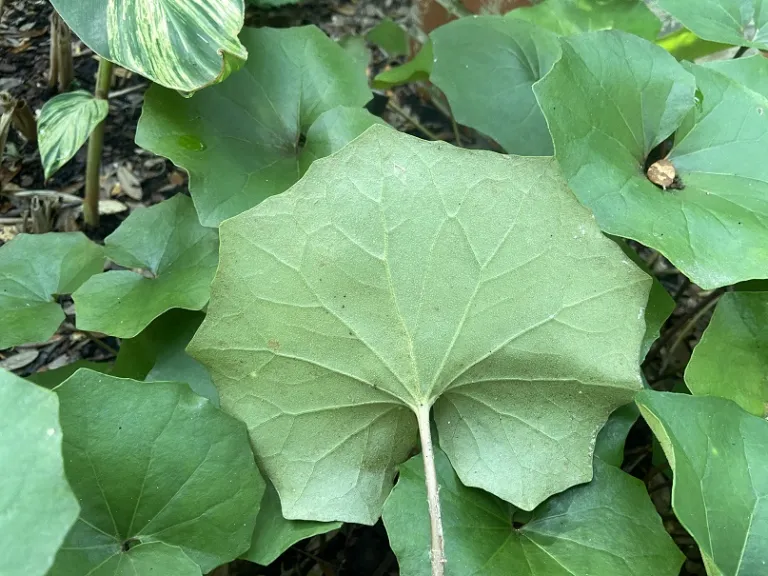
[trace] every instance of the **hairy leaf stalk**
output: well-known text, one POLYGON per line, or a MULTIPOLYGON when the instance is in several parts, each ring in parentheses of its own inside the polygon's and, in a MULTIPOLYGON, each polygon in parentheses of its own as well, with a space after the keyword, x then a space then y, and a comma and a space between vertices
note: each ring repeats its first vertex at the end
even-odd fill
MULTIPOLYGON (((96 227, 99 223, 99 210, 98 206, 100 193, 100 172, 105 126, 105 121, 101 121, 96 127, 89 138, 86 173, 85 200, 83 207, 84 219, 87 226, 96 227)), ((99 64, 95 95, 97 99, 107 100, 113 72, 113 63, 102 58, 99 64)))
POLYGON ((425 479, 431 528, 431 545, 430 554, 432 569, 432 576, 444 576, 446 557, 445 559, 444 542, 438 484, 436 474, 433 445, 431 435, 429 414, 430 410, 429 406, 424 405, 418 407, 417 416, 425 474, 425 479))

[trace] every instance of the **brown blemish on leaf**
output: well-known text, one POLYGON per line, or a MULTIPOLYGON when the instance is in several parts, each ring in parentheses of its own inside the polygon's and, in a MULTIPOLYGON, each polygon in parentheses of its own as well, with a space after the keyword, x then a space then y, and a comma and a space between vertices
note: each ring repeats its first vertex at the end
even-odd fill
POLYGON ((674 165, 668 159, 662 159, 653 163, 648 169, 646 173, 649 180, 658 186, 665 190, 671 187, 675 181, 676 173, 674 165))
POLYGON ((268 348, 274 351, 278 351, 280 347, 280 342, 274 339, 270 339, 267 344, 268 348))

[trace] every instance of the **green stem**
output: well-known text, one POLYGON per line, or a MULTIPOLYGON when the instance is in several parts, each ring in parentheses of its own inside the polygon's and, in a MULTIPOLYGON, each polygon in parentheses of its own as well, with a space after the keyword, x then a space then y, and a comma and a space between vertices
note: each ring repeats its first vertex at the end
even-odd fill
POLYGON ((446 563, 440 501, 439 496, 439 487, 436 475, 434 452, 431 435, 430 422, 430 406, 422 405, 417 408, 416 414, 421 443, 422 456, 424 467, 428 506, 431 528, 431 538, 430 555, 432 571, 432 576, 444 576, 446 563))
POLYGON ((391 100, 388 100, 387 106, 402 117, 423 134, 432 140, 439 141, 440 139, 435 133, 428 129, 415 118, 391 100))
MULTIPOLYGON (((86 172, 85 199, 83 206, 84 220, 87 226, 93 228, 99 225, 99 211, 98 206, 100 194, 100 173, 105 127, 105 121, 101 121, 96 127, 89 138, 86 172)), ((113 65, 110 61, 101 58, 99 64, 95 94, 96 99, 107 100, 112 78, 113 65)))

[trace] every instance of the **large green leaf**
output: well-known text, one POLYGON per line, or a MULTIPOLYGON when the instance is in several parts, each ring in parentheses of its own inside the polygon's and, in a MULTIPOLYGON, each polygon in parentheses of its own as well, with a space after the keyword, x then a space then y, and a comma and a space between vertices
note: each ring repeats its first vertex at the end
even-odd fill
POLYGON ((122 338, 133 338, 162 313, 174 308, 200 310, 208 303, 210 287, 218 261, 218 235, 216 230, 202 226, 199 222, 192 201, 186 196, 179 195, 152 207, 135 211, 105 241, 106 256, 119 265, 136 270, 109 271, 92 277, 73 294, 76 306, 78 328, 105 333, 122 338))
POLYGON ((136 138, 137 144, 170 159, 190 173, 190 190, 203 224, 212 226, 253 206, 270 196, 284 191, 300 178, 312 158, 304 152, 316 146, 316 140, 345 142, 378 120, 361 109, 336 107, 360 107, 371 98, 366 77, 349 54, 314 26, 285 29, 246 29, 241 37, 251 55, 245 67, 225 82, 186 99, 171 91, 154 86, 147 94, 136 138))
POLYGON ((79 507, 65 476, 61 445, 62 437, 59 421, 59 403, 55 394, 0 369, 0 406, 4 412, 0 422, 0 516, 0 574, 11 575, 41 576, 47 572, 68 531, 77 519, 79 507))
POLYGON ((109 110, 108 102, 103 99, 97 99, 87 91, 76 91, 56 96, 44 105, 38 121, 38 143, 46 178, 49 178, 73 157, 87 140, 97 125, 106 118, 109 110))
POLYGON ((552 155, 552 139, 531 88, 532 84, 546 74, 560 55, 559 41, 555 34, 524 21, 496 16, 482 16, 457 20, 439 28, 432 33, 434 60, 430 79, 445 93, 457 122, 476 129, 495 139, 507 152, 525 155, 552 155))
POLYGON ((244 21, 244 0, 51 0, 56 10, 84 43, 101 56, 166 87, 184 92, 191 92, 220 80, 247 58, 248 54, 237 38, 244 21))
POLYGON ((222 254, 208 315, 189 346, 190 353, 209 367, 225 409, 247 423, 262 468, 276 486, 286 518, 374 523, 397 467, 416 445, 416 411, 433 405, 444 448, 465 484, 481 487, 529 510, 550 495, 591 478, 594 437, 613 409, 629 401, 641 385, 637 363, 644 327, 642 319, 650 282, 597 228, 591 216, 568 191, 551 158, 520 158, 426 142, 383 127, 374 127, 338 153, 315 164, 296 187, 221 225, 222 254))
POLYGON ((763 0, 657 0, 657 5, 699 36, 707 40, 741 46, 750 46, 762 49, 768 49, 768 5, 764 5, 763 0))
POLYGON ((564 40, 563 57, 534 89, 552 131, 557 157, 572 190, 595 214, 602 228, 610 233, 632 238, 660 251, 696 283, 708 289, 743 280, 768 277, 768 216, 764 199, 768 191, 768 164, 761 160, 768 142, 768 100, 714 70, 686 63, 688 72, 661 48, 620 32, 598 32, 564 40), (675 131, 675 143, 669 157, 684 188, 663 190, 650 182, 642 172, 649 151, 675 131))
MULTIPOLYGON (((528 514, 483 491, 462 486, 444 453, 436 449, 436 462, 442 510, 446 555, 446 576, 623 576, 677 576, 684 558, 665 530, 641 482, 616 468, 596 459, 593 480, 588 484, 572 488, 551 498, 528 514)), ((418 456, 401 466, 399 479, 384 507, 383 518, 392 547, 399 560, 401 576, 430 576, 430 528, 423 467, 418 456)))
POLYGON ((703 64, 706 68, 711 68, 729 77, 738 83, 756 92, 766 98, 768 98, 768 58, 758 54, 753 56, 735 59, 717 60, 707 62, 703 64))
POLYGON ((60 399, 66 473, 82 507, 80 516, 57 557, 50 576, 88 573, 100 565, 139 561, 132 556, 147 544, 159 542, 178 548, 150 547, 141 553, 148 568, 156 558, 178 568, 168 574, 188 574, 189 557, 205 572, 233 559, 248 548, 264 484, 255 465, 244 426, 192 392, 182 383, 141 383, 81 369, 56 389, 60 399))
POLYGON ((55 296, 73 292, 86 280, 103 269, 104 257, 102 248, 90 241, 81 233, 50 233, 39 235, 21 234, 0 248, 0 316, 2 320, 0 331, 0 349, 31 342, 45 341, 55 332, 65 317, 60 305, 55 301, 55 296))
POLYGON ((564 36, 599 30, 616 29, 622 30, 650 40, 655 40, 661 28, 661 22, 646 5, 642 0, 544 0, 532 6, 519 8, 509 12, 506 17, 526 20, 564 36))
POLYGON ((643 415, 661 444, 674 473, 672 504, 677 517, 699 546, 709 576, 750 576, 766 573, 768 543, 768 422, 744 411, 730 400, 714 397, 697 397, 681 394, 644 391, 638 395, 637 402, 643 415))
POLYGON ((681 28, 676 31, 661 38, 655 42, 669 52, 679 60, 687 60, 694 61, 699 58, 718 52, 729 49, 729 45, 709 41, 701 39, 692 32, 684 28, 681 28))
POLYGON ((285 519, 282 514, 280 502, 277 492, 271 482, 268 482, 258 515, 250 549, 241 557, 261 565, 266 566, 273 562, 286 550, 301 540, 340 528, 342 524, 338 522, 320 522, 285 519))
POLYGON ((758 416, 765 416, 768 405, 768 292, 736 292, 722 295, 711 321, 694 351, 685 373, 685 382, 694 395, 719 396, 733 400, 746 410, 758 416))

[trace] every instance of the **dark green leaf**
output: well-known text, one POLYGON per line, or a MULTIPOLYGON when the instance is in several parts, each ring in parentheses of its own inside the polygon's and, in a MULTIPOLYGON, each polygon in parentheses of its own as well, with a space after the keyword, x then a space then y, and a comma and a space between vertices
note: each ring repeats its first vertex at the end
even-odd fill
POLYGON ((411 60, 404 64, 382 72, 375 77, 373 82, 373 86, 378 89, 387 89, 414 82, 428 80, 433 67, 433 45, 431 40, 428 40, 421 49, 411 60))
POLYGON ((81 369, 56 389, 60 399, 66 473, 82 507, 80 517, 60 550, 50 576, 85 574, 102 564, 119 565, 139 561, 150 567, 154 561, 175 567, 171 574, 189 574, 190 558, 205 572, 233 559, 248 548, 264 485, 256 468, 244 426, 179 383, 147 383, 125 380, 81 369), (149 547, 136 558, 143 545, 158 542, 179 548, 149 547))
POLYGON ((595 456, 607 463, 617 467, 622 465, 624 458, 625 441, 630 430, 639 416, 639 412, 635 404, 628 404, 615 410, 611 415, 604 426, 600 431, 597 437, 595 448, 595 456))
POLYGON ((378 24, 366 34, 366 39, 370 42, 379 46, 389 57, 406 56, 410 53, 410 37, 406 30, 387 17, 378 24))

